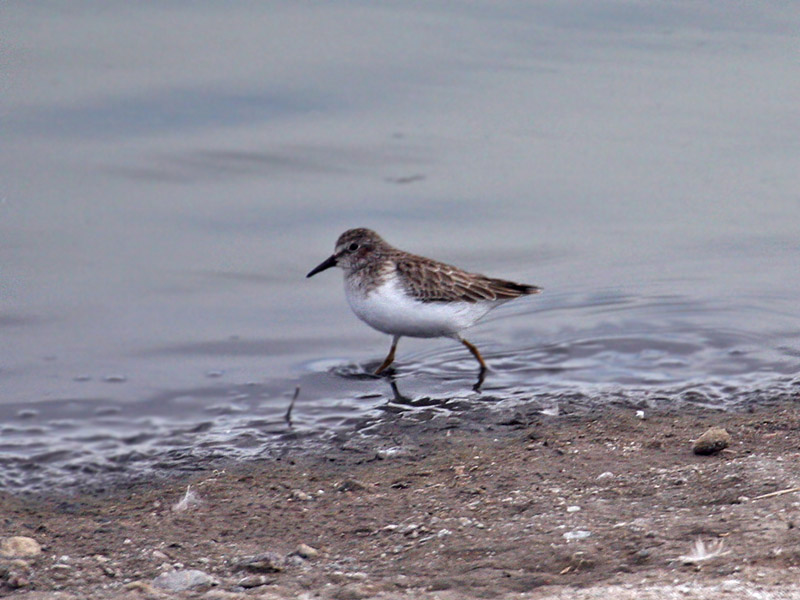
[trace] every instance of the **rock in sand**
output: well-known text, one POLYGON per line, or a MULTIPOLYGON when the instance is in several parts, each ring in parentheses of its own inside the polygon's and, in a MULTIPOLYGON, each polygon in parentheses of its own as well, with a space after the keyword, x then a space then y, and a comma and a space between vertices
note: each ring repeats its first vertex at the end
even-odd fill
POLYGON ((42 549, 39 543, 33 538, 21 536, 13 536, 0 539, 0 556, 7 558, 36 557, 42 553, 42 549))
POLYGON ((724 428, 716 427, 711 427, 696 440, 693 445, 693 452, 698 455, 710 455, 715 454, 726 448, 730 445, 731 437, 729 433, 724 428))
POLYGON ((156 577, 153 581, 153 587, 175 592, 204 587, 210 587, 218 583, 213 577, 202 571, 193 569, 177 570, 164 573, 156 577))

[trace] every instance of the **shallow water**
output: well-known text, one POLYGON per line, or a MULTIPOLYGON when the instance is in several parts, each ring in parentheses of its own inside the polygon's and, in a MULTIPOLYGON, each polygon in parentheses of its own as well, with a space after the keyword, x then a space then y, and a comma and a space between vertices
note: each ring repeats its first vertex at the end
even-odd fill
POLYGON ((800 8, 782 3, 740 5, 601 2, 540 6, 521 3, 295 5, 170 4, 169 8, 114 2, 91 8, 65 3, 9 5, 0 17, 5 36, 0 129, 0 295, 0 481, 5 487, 35 489, 86 484, 103 474, 191 468, 209 457, 258 457, 287 442, 309 444, 381 417, 386 408, 453 410, 454 402, 531 402, 551 412, 565 402, 675 405, 687 401, 726 408, 796 390, 800 351, 800 227, 800 126, 795 107, 800 90, 795 51, 800 8), (371 226, 397 246, 481 272, 543 286, 545 294, 503 306, 468 334, 493 367, 478 394, 474 361, 461 346, 446 340, 401 340, 395 384, 365 375, 387 352, 390 340, 358 322, 346 306, 337 271, 303 279, 331 250, 338 233, 352 226, 371 226), (300 390, 289 427, 283 417, 296 387, 300 390))

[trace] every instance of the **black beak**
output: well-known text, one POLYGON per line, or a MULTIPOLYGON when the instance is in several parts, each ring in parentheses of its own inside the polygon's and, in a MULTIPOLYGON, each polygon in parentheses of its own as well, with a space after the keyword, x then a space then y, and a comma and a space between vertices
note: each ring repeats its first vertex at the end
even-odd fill
POLYGON ((334 255, 331 256, 308 273, 306 277, 308 278, 320 272, 337 265, 337 257, 334 255))

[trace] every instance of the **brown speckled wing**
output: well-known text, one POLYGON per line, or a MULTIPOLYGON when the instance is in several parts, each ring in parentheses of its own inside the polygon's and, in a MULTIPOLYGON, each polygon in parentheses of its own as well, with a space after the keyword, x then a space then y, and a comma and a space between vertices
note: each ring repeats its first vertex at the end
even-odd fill
POLYGON ((406 255, 395 257, 395 267, 409 293, 422 302, 474 302, 508 300, 525 295, 537 293, 541 290, 537 286, 526 285, 466 272, 456 267, 422 257, 406 255))

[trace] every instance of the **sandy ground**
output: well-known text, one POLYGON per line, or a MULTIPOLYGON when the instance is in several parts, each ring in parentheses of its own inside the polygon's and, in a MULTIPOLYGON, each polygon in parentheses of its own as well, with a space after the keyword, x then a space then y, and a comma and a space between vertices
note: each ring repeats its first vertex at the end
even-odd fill
POLYGON ((43 547, 39 555, 0 559, 0 593, 25 599, 252 598, 326 598, 342 600, 365 598, 527 598, 602 599, 800 598, 800 491, 787 491, 800 486, 800 422, 796 396, 748 412, 728 413, 684 406, 678 411, 637 415, 635 409, 614 408, 554 417, 521 411, 476 411, 471 420, 423 413, 391 417, 368 437, 342 435, 325 451, 228 466, 189 477, 151 480, 96 494, 29 498, 0 495, 0 536, 30 536, 43 547), (729 448, 713 456, 694 456, 690 443, 712 425, 725 427, 733 438, 729 448), (175 511, 189 484, 199 503, 175 511), (698 540, 707 552, 697 554, 698 540))

